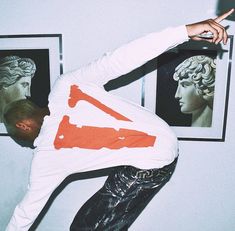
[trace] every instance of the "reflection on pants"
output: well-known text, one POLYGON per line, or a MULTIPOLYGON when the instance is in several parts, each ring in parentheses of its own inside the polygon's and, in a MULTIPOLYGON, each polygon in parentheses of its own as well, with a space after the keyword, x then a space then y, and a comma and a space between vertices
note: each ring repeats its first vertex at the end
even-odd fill
POLYGON ((175 161, 169 165, 159 169, 142 170, 131 166, 126 166, 116 167, 111 173, 107 179, 103 187, 90 198, 81 208, 76 215, 71 225, 70 230, 73 231, 123 231, 127 230, 152 198, 169 180, 175 168, 177 162, 176 158, 175 161))

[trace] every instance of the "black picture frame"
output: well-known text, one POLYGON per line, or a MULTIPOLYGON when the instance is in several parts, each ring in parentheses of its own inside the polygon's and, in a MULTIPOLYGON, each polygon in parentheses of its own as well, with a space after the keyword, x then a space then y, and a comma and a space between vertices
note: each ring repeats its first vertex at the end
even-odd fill
MULTIPOLYGON (((38 105, 42 107, 47 106, 48 102, 48 97, 51 87, 58 76, 63 73, 63 69, 62 40, 62 34, 26 34, 22 35, 0 35, 0 59, 1 59, 7 56, 18 56, 22 58, 30 58, 35 62, 36 66, 36 71, 34 76, 31 82, 31 95, 30 99, 38 105)), ((8 136, 6 129, 3 123, 0 123, 0 136, 8 136)))
POLYGON ((142 105, 146 107, 163 119, 170 125, 175 132, 179 140, 190 141, 225 141, 227 117, 229 95, 232 60, 233 40, 233 36, 229 35, 228 41, 226 45, 222 44, 217 45, 206 42, 202 42, 190 41, 176 47, 160 55, 156 60, 156 66, 155 70, 145 76, 144 77, 144 92, 143 97, 144 97, 142 105), (191 115, 186 115, 181 113, 178 101, 175 97, 175 93, 177 88, 177 81, 173 81, 173 76, 176 66, 186 59, 195 55, 205 55, 216 59, 216 64, 215 91, 214 97, 212 122, 211 126, 205 127, 195 127, 191 126, 191 115))

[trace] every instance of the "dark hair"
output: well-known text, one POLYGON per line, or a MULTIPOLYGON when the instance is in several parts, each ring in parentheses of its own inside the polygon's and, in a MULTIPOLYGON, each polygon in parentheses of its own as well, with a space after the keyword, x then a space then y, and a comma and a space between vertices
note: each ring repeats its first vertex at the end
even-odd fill
POLYGON ((27 99, 22 99, 20 100, 14 101, 8 104, 5 109, 3 115, 3 121, 6 128, 10 136, 15 138, 18 139, 24 139, 25 135, 20 129, 17 129, 16 124, 26 119, 30 119, 35 118, 37 114, 40 109, 40 107, 39 107, 31 101, 27 99))

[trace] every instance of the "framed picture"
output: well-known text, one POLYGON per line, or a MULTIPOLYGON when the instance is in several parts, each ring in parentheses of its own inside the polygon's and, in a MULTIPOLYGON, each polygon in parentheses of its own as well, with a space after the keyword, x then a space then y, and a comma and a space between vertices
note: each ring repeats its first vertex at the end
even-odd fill
POLYGON ((0 136, 8 135, 2 120, 2 114, 5 106, 9 103, 15 100, 27 98, 29 97, 35 103, 42 107, 48 105, 48 95, 52 85, 58 76, 63 73, 62 58, 62 34, 34 34, 32 35, 1 35, 0 38, 0 136))
POLYGON ((231 75, 233 36, 230 36, 226 45, 220 44, 217 45, 206 42, 202 42, 190 41, 164 53, 156 59, 156 68, 144 77, 144 99, 142 105, 146 107, 166 121, 172 127, 180 141, 181 140, 220 141, 225 141, 227 113, 229 95, 230 75, 231 75))

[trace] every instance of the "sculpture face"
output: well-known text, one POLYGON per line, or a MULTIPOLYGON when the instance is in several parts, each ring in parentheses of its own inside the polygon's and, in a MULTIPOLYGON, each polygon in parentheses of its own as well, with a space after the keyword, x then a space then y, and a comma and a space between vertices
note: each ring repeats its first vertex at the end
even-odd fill
POLYGON ((21 99, 25 99, 30 96, 30 95, 31 77, 23 77, 21 78, 13 84, 3 90, 4 91, 2 95, 0 96, 5 98, 5 102, 8 103, 21 99))
POLYGON ((199 95, 194 84, 188 80, 187 79, 183 79, 178 81, 178 86, 175 95, 175 99, 176 97, 179 101, 179 103, 181 110, 181 112, 187 114, 193 113, 199 110, 204 108, 207 104, 206 102, 201 95, 199 95))

